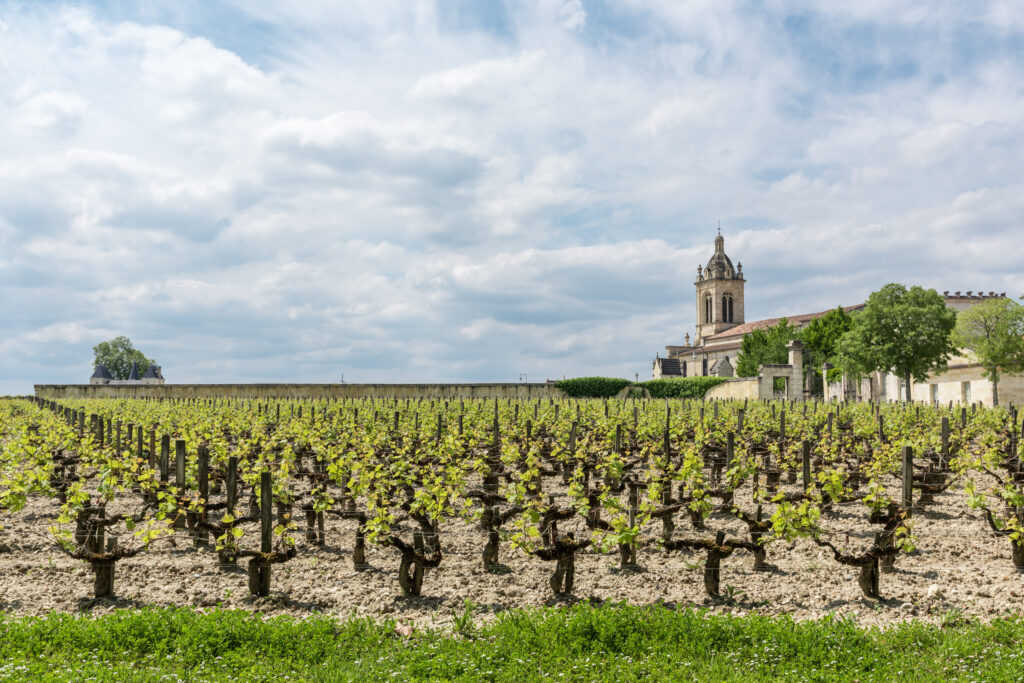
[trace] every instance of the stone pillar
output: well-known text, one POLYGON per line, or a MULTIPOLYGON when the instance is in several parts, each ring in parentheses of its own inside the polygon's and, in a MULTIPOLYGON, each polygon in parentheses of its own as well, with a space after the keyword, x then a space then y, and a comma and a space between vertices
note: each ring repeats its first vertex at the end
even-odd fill
POLYGON ((791 367, 791 378, 788 384, 789 393, 788 397, 792 399, 801 398, 805 396, 804 378, 803 371, 803 353, 802 342, 794 338, 787 346, 788 354, 788 363, 791 367))

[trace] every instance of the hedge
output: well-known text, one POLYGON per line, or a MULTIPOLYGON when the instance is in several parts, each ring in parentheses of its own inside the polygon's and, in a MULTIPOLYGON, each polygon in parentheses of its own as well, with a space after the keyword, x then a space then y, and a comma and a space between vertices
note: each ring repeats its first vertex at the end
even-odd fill
POLYGON ((569 396, 576 398, 611 398, 628 386, 646 389, 652 398, 702 398, 710 388, 726 381, 725 377, 697 376, 684 378, 666 378, 636 383, 621 378, 599 377, 584 377, 560 380, 554 384, 569 396))
POLYGON ((569 396, 576 398, 607 398, 615 396, 623 389, 633 383, 627 379, 604 377, 582 377, 555 381, 555 385, 569 396))
POLYGON ((683 378, 665 378, 646 381, 638 384, 648 390, 652 398, 702 398, 709 389, 726 381, 726 378, 713 376, 696 376, 683 378))

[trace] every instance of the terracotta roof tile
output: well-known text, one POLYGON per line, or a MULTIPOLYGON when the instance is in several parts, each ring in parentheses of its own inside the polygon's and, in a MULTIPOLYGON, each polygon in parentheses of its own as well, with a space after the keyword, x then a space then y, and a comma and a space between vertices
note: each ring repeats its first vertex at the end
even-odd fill
MULTIPOLYGON (((765 319, 745 323, 705 338, 704 342, 709 342, 729 339, 733 337, 742 336, 756 330, 764 329, 774 326, 784 318, 790 322, 801 325, 823 316, 834 308, 819 312, 765 319)), ((848 313, 864 308, 864 303, 856 305, 843 307, 844 311, 848 313)))

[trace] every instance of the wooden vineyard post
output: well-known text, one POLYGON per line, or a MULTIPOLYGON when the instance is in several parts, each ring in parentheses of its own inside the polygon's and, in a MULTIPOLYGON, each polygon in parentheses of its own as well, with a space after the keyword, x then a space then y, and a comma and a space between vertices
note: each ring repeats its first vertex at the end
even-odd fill
POLYGON ((568 484, 572 473, 572 466, 575 460, 576 444, 576 440, 578 423, 575 421, 571 424, 569 436, 569 458, 566 462, 562 464, 562 482, 568 484))
POLYGON ((831 437, 833 433, 833 415, 830 411, 827 416, 827 434, 831 437))
POLYGON ((811 477, 811 443, 807 440, 802 441, 802 481, 805 494, 808 492, 812 484, 811 477))
MULTIPOLYGON (((260 479, 260 504, 261 542, 260 553, 265 556, 272 552, 273 519, 273 498, 271 473, 263 472, 260 479)), ((266 597, 270 592, 271 566, 260 557, 254 557, 248 567, 250 594, 259 597, 266 597)))
MULTIPOLYGON (((782 456, 786 453, 787 429, 786 419, 787 415, 786 411, 783 407, 779 414, 780 450, 779 448, 780 458, 780 462, 782 456)), ((787 471, 787 483, 794 484, 797 480, 797 472, 795 466, 787 471)))
MULTIPOLYGON (((630 481, 628 485, 628 523, 631 531, 636 527, 636 518, 639 505, 639 483, 630 481)), ((636 566, 637 562, 636 555, 636 542, 634 539, 629 545, 629 551, 628 566, 636 566)))
POLYGON ((744 424, 745 414, 745 409, 739 409, 737 413, 737 433, 742 433, 744 424))
POLYGON ((949 418, 944 416, 941 420, 941 439, 940 462, 940 468, 944 469, 949 458, 949 435, 950 431, 949 418))
MULTIPOLYGON (((228 460, 226 478, 226 514, 232 518, 236 516, 237 497, 238 456, 230 456, 228 460)), ((232 531, 234 526, 234 519, 224 524, 227 540, 225 545, 218 553, 218 564, 221 569, 226 569, 236 566, 237 562, 235 543, 232 531)))
MULTIPOLYGON (((114 577, 115 561, 110 559, 91 562, 94 573, 94 597, 98 598, 112 596, 114 588, 114 577)), ((98 513, 99 524, 92 539, 92 552, 96 554, 111 553, 117 548, 117 537, 112 535, 105 539, 105 528, 103 524, 105 516, 104 506, 100 505, 98 513)))
POLYGON ((877 416, 877 432, 880 443, 885 443, 884 420, 884 416, 880 412, 877 416))
POLYGON ((911 514, 913 489, 913 450, 911 446, 904 446, 902 454, 902 505, 908 518, 911 514))
POLYGON ((173 529, 180 529, 185 528, 186 524, 185 515, 181 507, 185 494, 185 441, 180 439, 175 441, 175 483, 177 495, 177 510, 175 520, 173 524, 173 529))
POLYGON ((160 470, 160 482, 166 484, 169 480, 169 462, 170 440, 169 435, 163 435, 161 438, 161 451, 159 464, 160 470))
POLYGON ((206 444, 200 444, 197 455, 198 461, 198 487, 201 511, 193 514, 195 515, 195 522, 193 526, 193 537, 194 547, 208 547, 209 534, 203 525, 207 520, 205 508, 209 501, 209 452, 206 444))
POLYGON ((967 411, 966 407, 961 407, 961 413, 960 420, 962 429, 966 428, 967 422, 967 411))

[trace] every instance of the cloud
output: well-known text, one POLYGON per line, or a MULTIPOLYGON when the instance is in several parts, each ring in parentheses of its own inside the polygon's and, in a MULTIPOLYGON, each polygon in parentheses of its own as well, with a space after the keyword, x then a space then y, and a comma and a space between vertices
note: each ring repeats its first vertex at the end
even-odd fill
POLYGON ((0 116, 12 133, 0 138, 0 393, 28 391, 33 382, 87 379, 93 344, 122 333, 162 364, 170 381, 348 381, 544 379, 577 374, 645 374, 656 351, 694 330, 693 277, 709 256, 716 222, 721 220, 728 253, 745 267, 749 319, 854 304, 885 282, 900 281, 948 289, 1024 292, 1019 234, 1024 188, 1024 58, 1018 50, 1024 30, 1012 3, 858 3, 856 7, 811 0, 798 3, 537 0, 503 4, 359 1, 346 5, 306 0, 297 3, 235 2, 176 6, 6 3, 0 11, 0 116))
POLYGON ((419 77, 409 93, 414 97, 445 97, 452 98, 474 94, 489 102, 494 102, 494 95, 503 90, 523 87, 543 63, 544 55, 543 50, 535 50, 510 58, 487 59, 470 64, 444 70, 419 77))

